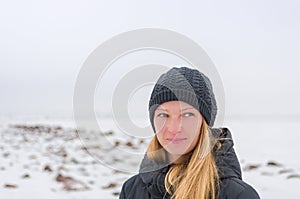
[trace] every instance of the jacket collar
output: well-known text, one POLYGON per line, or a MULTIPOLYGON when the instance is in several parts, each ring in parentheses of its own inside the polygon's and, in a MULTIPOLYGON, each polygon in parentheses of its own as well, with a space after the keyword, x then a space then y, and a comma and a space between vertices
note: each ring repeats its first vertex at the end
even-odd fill
POLYGON ((219 176, 222 181, 222 179, 231 178, 237 178, 242 179, 241 170, 241 168, 237 157, 234 148, 233 149, 234 144, 231 133, 228 128, 222 128, 218 129, 212 129, 212 132, 214 136, 221 139, 221 143, 222 145, 220 149, 216 151, 215 152, 215 159, 218 170, 219 176))

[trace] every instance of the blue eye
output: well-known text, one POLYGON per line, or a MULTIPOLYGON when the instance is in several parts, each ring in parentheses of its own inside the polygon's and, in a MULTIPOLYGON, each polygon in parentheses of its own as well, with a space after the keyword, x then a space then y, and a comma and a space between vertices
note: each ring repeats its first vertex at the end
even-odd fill
POLYGON ((191 117, 196 115, 190 112, 186 112, 188 113, 184 113, 183 116, 186 117, 191 117))
POLYGON ((167 117, 169 116, 165 113, 160 113, 156 116, 159 117, 167 117))

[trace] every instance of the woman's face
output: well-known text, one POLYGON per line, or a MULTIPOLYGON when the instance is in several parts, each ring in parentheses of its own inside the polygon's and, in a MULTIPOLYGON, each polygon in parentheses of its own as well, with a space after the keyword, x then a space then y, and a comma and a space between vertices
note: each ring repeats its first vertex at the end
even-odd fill
POLYGON ((157 108, 154 114, 154 125, 156 132, 157 137, 159 142, 168 153, 171 159, 175 159, 193 150, 198 142, 201 127, 202 123, 202 116, 199 111, 192 106, 184 102, 178 101, 170 101, 162 104, 157 108))

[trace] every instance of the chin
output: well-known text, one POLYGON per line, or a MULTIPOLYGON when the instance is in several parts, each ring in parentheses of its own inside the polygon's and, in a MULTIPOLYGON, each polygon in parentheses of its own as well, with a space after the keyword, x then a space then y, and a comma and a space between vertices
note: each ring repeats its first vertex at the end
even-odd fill
POLYGON ((179 155, 177 156, 182 155, 184 155, 188 153, 187 150, 183 150, 176 148, 178 149, 172 149, 168 148, 167 151, 169 153, 173 155, 179 155))

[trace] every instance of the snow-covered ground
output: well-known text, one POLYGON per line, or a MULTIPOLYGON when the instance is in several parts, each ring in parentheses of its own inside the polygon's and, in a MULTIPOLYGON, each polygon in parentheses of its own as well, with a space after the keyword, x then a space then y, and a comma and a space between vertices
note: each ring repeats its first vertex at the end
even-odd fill
MULTIPOLYGON (((0 198, 6 199, 31 198, 66 198, 83 199, 104 198, 108 199, 118 198, 122 183, 137 170, 140 159, 146 148, 148 139, 134 138, 122 135, 111 119, 101 119, 105 131, 76 131, 75 123, 72 119, 56 118, 0 118, 0 198), (131 173, 124 172, 131 171, 131 173)), ((298 144, 300 136, 299 129, 300 121, 265 121, 252 119, 247 121, 239 120, 230 120, 225 122, 226 126, 231 130, 235 144, 235 149, 240 160, 243 171, 243 179, 254 187, 259 193, 262 198, 300 198, 300 148, 298 144)))

